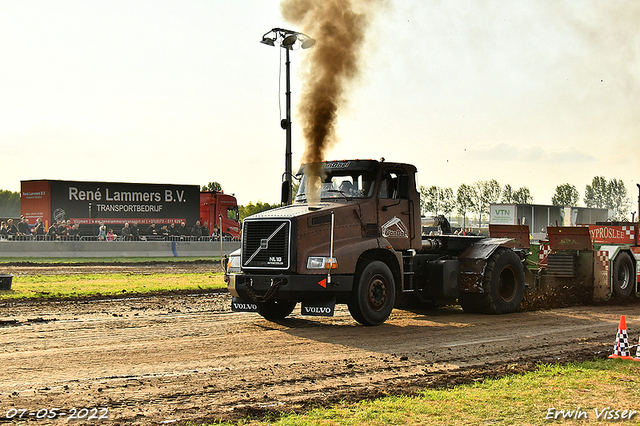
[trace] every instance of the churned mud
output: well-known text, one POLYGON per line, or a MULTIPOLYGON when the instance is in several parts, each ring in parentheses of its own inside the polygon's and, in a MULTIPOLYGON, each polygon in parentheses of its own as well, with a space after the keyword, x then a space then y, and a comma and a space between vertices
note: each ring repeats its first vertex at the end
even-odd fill
POLYGON ((27 410, 25 414, 56 408, 68 418, 36 420, 40 424, 67 422, 72 408, 108 418, 110 424, 179 424, 271 416, 281 412, 303 412, 311 407, 399 394, 411 394, 424 387, 447 387, 530 370, 538 363, 563 362, 604 357, 612 351, 620 315, 626 315, 630 339, 636 341, 640 332, 640 306, 636 304, 570 307, 493 316, 465 314, 457 306, 424 311, 394 310, 389 320, 380 327, 363 327, 352 320, 345 306, 338 306, 334 318, 302 317, 298 306, 292 317, 274 324, 255 314, 230 312, 230 296, 224 291, 195 294, 176 294, 110 299, 16 302, 0 302, 0 422, 13 410, 27 410))

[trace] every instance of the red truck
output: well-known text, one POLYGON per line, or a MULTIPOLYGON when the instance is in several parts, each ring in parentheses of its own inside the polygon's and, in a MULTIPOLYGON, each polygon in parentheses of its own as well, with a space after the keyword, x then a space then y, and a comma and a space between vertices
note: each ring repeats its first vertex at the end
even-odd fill
POLYGON ((201 224, 208 222, 209 231, 212 232, 214 223, 218 225, 222 230, 222 234, 235 238, 239 236, 240 231, 239 214, 236 197, 220 192, 200 192, 200 216, 201 224))

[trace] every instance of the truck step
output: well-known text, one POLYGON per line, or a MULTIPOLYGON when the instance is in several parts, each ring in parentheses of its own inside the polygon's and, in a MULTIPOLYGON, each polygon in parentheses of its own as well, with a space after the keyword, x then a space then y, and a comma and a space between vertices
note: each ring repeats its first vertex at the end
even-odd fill
POLYGON ((415 292, 415 287, 414 278, 415 274, 414 269, 413 256, 404 254, 403 257, 404 274, 403 281, 403 292, 415 292))

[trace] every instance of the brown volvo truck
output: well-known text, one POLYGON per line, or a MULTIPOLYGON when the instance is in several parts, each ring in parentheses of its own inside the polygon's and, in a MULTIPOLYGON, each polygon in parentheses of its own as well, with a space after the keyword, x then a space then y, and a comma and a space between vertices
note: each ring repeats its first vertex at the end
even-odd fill
POLYGON ((364 325, 384 324, 395 306, 411 301, 429 305, 459 303, 466 312, 496 314, 513 312, 519 307, 525 288, 524 264, 526 251, 505 247, 510 239, 452 235, 446 218, 421 219, 419 193, 416 188, 416 167, 409 164, 370 160, 347 160, 321 163, 321 178, 311 176, 311 165, 303 165, 299 171, 300 185, 293 204, 254 215, 243 221, 240 256, 232 257, 226 277, 232 299, 232 311, 256 312, 268 319, 280 319, 288 316, 300 301, 302 315, 333 316, 335 303, 346 304, 354 319, 364 325), (439 225, 441 232, 436 235, 422 235, 422 224, 439 225))

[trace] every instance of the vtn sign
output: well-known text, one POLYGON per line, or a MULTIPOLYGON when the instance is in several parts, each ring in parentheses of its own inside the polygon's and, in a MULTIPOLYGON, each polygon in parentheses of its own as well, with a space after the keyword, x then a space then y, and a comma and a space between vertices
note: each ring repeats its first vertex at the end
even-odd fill
POLYGON ((490 206, 490 224, 516 224, 516 205, 502 205, 494 204, 490 206))

